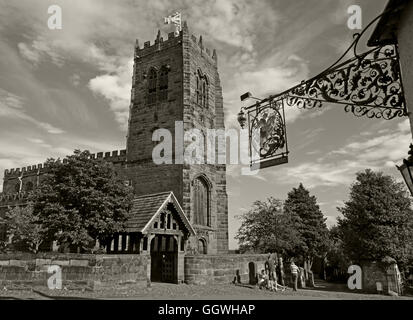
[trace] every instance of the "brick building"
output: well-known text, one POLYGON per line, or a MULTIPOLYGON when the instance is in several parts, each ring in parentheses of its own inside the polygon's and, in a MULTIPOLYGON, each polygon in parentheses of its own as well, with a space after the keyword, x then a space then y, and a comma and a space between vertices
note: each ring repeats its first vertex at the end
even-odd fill
MULTIPOLYGON (((183 279, 183 257, 184 253, 199 254, 226 254, 228 250, 228 214, 226 184, 226 165, 208 164, 178 164, 184 148, 176 142, 183 139, 185 130, 198 129, 204 133, 209 129, 224 129, 224 116, 222 92, 217 65, 217 53, 204 47, 202 37, 198 39, 189 33, 185 22, 179 35, 171 33, 163 40, 159 31, 154 43, 145 42, 142 49, 136 40, 130 110, 126 146, 126 150, 98 153, 92 157, 102 158, 112 163, 121 177, 132 185, 136 197, 133 210, 134 218, 130 221, 127 233, 115 236, 108 251, 118 253, 151 253, 153 269, 157 269, 158 274, 152 274, 152 277, 165 277, 173 282, 183 279), (167 129, 173 134, 173 164, 154 164, 152 157, 152 151, 157 142, 152 141, 153 132, 160 128, 167 129), (173 275, 165 275, 162 268, 171 268, 172 264, 173 275)), ((42 164, 21 168, 5 170, 3 188, 3 192, 0 196, 0 214, 11 206, 24 204, 26 194, 41 183, 42 175, 48 170, 42 164)))

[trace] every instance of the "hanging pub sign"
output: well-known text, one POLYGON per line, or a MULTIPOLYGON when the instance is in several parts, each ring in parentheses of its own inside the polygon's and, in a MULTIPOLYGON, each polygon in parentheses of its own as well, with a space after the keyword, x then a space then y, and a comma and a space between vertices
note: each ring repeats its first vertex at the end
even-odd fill
POLYGON ((288 162, 288 150, 284 107, 284 103, 282 100, 276 101, 270 100, 263 103, 257 102, 256 106, 248 109, 246 115, 242 109, 238 116, 238 121, 243 123, 243 128, 248 122, 249 146, 249 152, 251 169, 255 170, 272 166, 283 164, 288 162))

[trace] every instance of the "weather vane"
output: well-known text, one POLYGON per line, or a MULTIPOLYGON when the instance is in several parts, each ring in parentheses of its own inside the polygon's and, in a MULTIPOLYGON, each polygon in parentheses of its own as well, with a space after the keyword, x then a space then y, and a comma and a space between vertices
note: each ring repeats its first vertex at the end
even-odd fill
POLYGON ((181 30, 182 30, 181 23, 181 13, 177 11, 177 12, 164 18, 164 23, 167 24, 174 24, 175 26, 175 35, 177 36, 179 35, 181 30))

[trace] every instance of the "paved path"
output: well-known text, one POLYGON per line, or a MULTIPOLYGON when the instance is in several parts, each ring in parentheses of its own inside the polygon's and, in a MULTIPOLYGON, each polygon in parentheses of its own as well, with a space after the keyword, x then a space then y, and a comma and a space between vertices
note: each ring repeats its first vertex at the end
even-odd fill
POLYGON ((296 293, 289 289, 283 292, 272 292, 265 290, 261 290, 255 287, 246 285, 222 284, 206 285, 200 286, 183 284, 179 285, 160 283, 153 283, 151 287, 131 285, 124 286, 120 286, 115 289, 111 288, 93 292, 89 291, 57 290, 52 291, 45 289, 41 289, 32 291, 26 290, 12 290, 8 291, 0 290, 0 299, 128 299, 152 299, 171 300, 175 299, 194 300, 223 300, 228 299, 251 300, 259 299, 272 300, 283 300, 287 299, 304 300, 320 299, 337 300, 369 300, 373 299, 388 300, 398 300, 413 299, 413 297, 395 297, 373 294, 363 294, 350 291, 345 285, 328 283, 323 281, 316 281, 317 288, 307 289, 299 289, 296 293))

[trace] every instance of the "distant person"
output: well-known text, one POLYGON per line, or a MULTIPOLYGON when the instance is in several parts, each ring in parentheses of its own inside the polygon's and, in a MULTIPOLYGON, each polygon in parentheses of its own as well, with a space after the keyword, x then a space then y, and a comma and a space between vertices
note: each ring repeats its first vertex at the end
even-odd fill
POLYGON ((259 275, 258 285, 259 289, 262 289, 263 287, 267 288, 268 286, 268 276, 265 270, 263 269, 262 269, 260 274, 259 275))
POLYGON ((283 260, 281 256, 280 256, 278 260, 278 263, 276 268, 277 278, 278 283, 282 286, 285 286, 285 280, 284 282, 285 275, 283 263, 283 260))
POLYGON ((297 291, 297 285, 298 277, 299 267, 295 264, 293 260, 291 260, 291 263, 290 268, 292 277, 293 285, 293 290, 296 291, 297 291))

